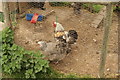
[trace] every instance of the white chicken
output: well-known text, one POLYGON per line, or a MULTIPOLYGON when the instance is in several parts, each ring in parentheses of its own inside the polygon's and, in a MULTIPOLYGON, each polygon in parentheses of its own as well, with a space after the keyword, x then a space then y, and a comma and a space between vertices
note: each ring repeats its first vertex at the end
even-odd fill
POLYGON ((78 38, 78 35, 76 31, 74 30, 65 31, 62 25, 63 24, 61 24, 57 22, 53 22, 53 26, 55 27, 55 32, 54 36, 56 40, 56 41, 60 41, 69 43, 70 44, 74 44, 78 38))
POLYGON ((40 46, 41 51, 43 51, 43 53, 47 58, 48 60, 53 61, 59 61, 63 59, 71 50, 69 49, 71 49, 70 46, 69 46, 65 43, 60 42, 62 43, 54 42, 55 43, 51 42, 48 43, 44 41, 39 41, 38 43, 40 46))
POLYGON ((53 22, 53 26, 55 27, 55 33, 58 32, 64 32, 64 28, 63 27, 60 23, 56 22, 53 22))

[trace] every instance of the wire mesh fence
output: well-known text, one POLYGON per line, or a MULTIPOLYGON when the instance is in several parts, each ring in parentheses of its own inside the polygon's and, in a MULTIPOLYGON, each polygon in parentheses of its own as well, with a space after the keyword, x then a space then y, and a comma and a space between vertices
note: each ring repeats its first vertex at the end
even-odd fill
MULTIPOLYGON (((103 20, 104 20, 104 15, 105 17, 106 13, 104 9, 106 9, 105 7, 106 5, 95 4, 89 3, 73 2, 9 2, 9 10, 8 14, 10 15, 10 22, 12 23, 12 27, 17 27, 17 24, 22 25, 23 28, 26 27, 27 27, 25 32, 27 32, 30 27, 31 31, 32 32, 32 30, 33 30, 33 34, 34 34, 34 31, 39 33, 45 30, 43 29, 42 24, 45 26, 44 28, 47 30, 48 30, 48 33, 52 33, 52 29, 48 28, 48 26, 51 26, 50 23, 51 25, 54 17, 54 21, 60 22, 60 21, 64 24, 65 24, 64 22, 67 22, 69 20, 71 20, 71 24, 70 23, 69 21, 68 24, 70 24, 69 26, 77 26, 80 22, 78 24, 72 25, 77 22, 73 21, 76 19, 78 18, 76 18, 72 21, 72 19, 71 19, 75 13, 75 15, 84 15, 80 13, 84 10, 88 11, 88 12, 93 14, 94 13, 101 14, 97 16, 99 17, 92 18, 91 22, 92 24, 93 22, 92 26, 96 26, 93 28, 98 28, 98 27, 103 20), (54 14, 56 12, 52 9, 56 9, 56 8, 60 10, 64 8, 66 11, 65 10, 63 15, 62 13, 62 11, 60 11, 56 14, 54 14), (65 12, 69 9, 71 10, 69 10, 71 14, 65 14, 65 12), (49 17, 48 19, 49 14, 50 15, 53 14, 52 17, 52 19, 49 17), (68 16, 64 18, 65 17, 61 17, 64 15, 64 16, 68 16), (33 18, 34 15, 34 20, 32 20, 33 18), (64 19, 65 19, 67 20, 64 21, 64 19), (33 29, 32 28, 33 28, 34 25, 34 29, 33 29), (51 30, 51 32, 49 32, 50 30, 51 30), (37 15, 37 20, 36 18, 37 15), (68 17, 69 17, 70 18, 66 18, 68 17), (36 23, 34 24, 31 23, 36 23), (48 13, 47 11, 48 9, 48 13), (59 15, 60 13, 61 15, 59 15), (43 24, 42 22, 43 20, 43 24), (62 21, 63 19, 63 22, 62 21), (19 23, 20 22, 22 23, 19 23), (47 23, 49 24, 46 24, 47 23), (47 29, 46 27, 47 26, 47 29)), ((33 47, 34 43, 32 44, 28 41, 26 41, 22 44, 29 45, 27 44, 31 45, 26 47, 28 48, 30 48, 34 49, 33 47)), ((48 36, 43 37, 40 35, 38 35, 42 38, 45 38, 47 41, 49 37, 49 34, 48 35, 48 36)), ((27 37, 29 38, 32 35, 27 35, 25 34, 27 36, 22 35, 24 37, 28 36, 27 37)), ((35 42, 36 36, 34 36, 34 38, 33 42, 35 42)), ((82 24, 82 25, 87 24, 91 23, 90 22, 86 23, 82 24)), ((87 16, 85 21, 85 19, 84 18, 84 22, 87 20, 87 16)), ((100 25, 104 26, 103 23, 100 25)), ((24 32, 25 29, 23 29, 23 32, 24 32)), ((94 41, 95 42, 96 42, 95 38, 94 41)), ((88 29, 90 28, 85 27, 88 29)), ((118 10, 118 5, 117 8, 118 10)), ((24 33, 20 33, 23 34, 24 34, 24 33)), ((78 19, 77 21, 79 21, 78 19)))
MULTIPOLYGON (((20 16, 22 17, 24 15, 21 15, 17 16, 16 14, 20 14, 23 13, 29 9, 34 8, 36 9, 37 8, 40 10, 45 10, 48 9, 44 6, 47 4, 48 6, 55 7, 67 7, 72 8, 72 9, 75 15, 76 14, 80 14, 82 8, 83 9, 90 11, 88 12, 95 13, 99 13, 102 8, 106 6, 104 5, 89 3, 75 2, 9 2, 9 8, 11 19, 12 22, 16 22, 16 19, 20 16)), ((119 9, 118 5, 117 7, 116 5, 114 9, 119 9)))
MULTIPOLYGON (((97 5, 93 4, 95 5, 88 3, 75 2, 9 2, 9 8, 10 14, 10 18, 14 25, 15 23, 17 18, 22 17, 26 16, 24 15, 26 14, 22 15, 19 14, 24 13, 26 12, 24 11, 28 11, 26 10, 33 8, 31 9, 35 8, 36 9, 37 8, 41 10, 45 10, 48 8, 45 7, 46 3, 48 3, 46 4, 52 7, 68 7, 73 9, 74 14, 80 14, 81 10, 81 9, 85 9, 93 13, 97 13, 105 6, 103 5, 97 5)), ((35 12, 30 12, 33 13, 35 12)))

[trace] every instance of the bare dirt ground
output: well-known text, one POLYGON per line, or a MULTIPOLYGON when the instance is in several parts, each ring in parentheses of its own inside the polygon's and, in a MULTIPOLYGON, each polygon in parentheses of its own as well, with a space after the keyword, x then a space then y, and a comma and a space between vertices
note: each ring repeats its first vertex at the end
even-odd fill
MULTIPOLYGON (((74 29, 75 30, 78 32, 79 38, 76 44, 72 46, 72 52, 61 61, 57 64, 55 64, 51 63, 50 65, 55 69, 61 72, 66 73, 75 73, 78 75, 90 75, 94 77, 98 77, 99 66, 100 60, 100 52, 102 43, 103 35, 104 28, 101 26, 98 28, 96 28, 90 27, 90 24, 94 19, 97 14, 95 14, 91 13, 86 10, 81 10, 81 14, 79 15, 77 15, 73 14, 73 10, 72 8, 64 7, 50 7, 45 11, 44 11, 37 9, 32 9, 25 12, 35 13, 34 12, 45 15, 47 13, 52 10, 55 10, 55 13, 51 15, 44 21, 37 23, 36 25, 32 24, 24 19, 19 19, 18 22, 17 28, 15 29, 15 33, 14 37, 15 43, 29 50, 39 50, 39 46, 36 45, 36 41, 40 40, 53 41, 54 39, 53 37, 54 29, 52 25, 53 21, 57 20, 56 19, 56 16, 58 16, 58 22, 62 24, 66 30, 74 29), (93 41, 96 40, 96 42, 93 41)), ((118 22, 116 14, 114 12, 113 17, 113 21, 112 26, 110 32, 108 48, 108 54, 107 59, 105 72, 107 77, 114 77, 118 70, 118 57, 117 52, 118 54, 117 47, 118 47, 117 43, 118 35, 117 30, 118 26, 118 22)))

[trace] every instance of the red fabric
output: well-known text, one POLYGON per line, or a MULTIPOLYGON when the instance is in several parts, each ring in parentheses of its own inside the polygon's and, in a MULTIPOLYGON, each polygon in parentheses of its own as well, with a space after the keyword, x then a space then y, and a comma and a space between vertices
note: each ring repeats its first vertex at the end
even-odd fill
POLYGON ((36 13, 35 13, 31 20, 31 23, 36 23, 39 15, 36 13))

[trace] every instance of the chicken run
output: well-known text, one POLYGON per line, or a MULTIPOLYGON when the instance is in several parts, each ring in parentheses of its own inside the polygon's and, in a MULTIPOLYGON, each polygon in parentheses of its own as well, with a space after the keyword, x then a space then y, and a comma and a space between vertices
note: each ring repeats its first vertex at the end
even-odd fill
MULTIPOLYGON (((24 13, 17 16, 17 26, 14 26, 15 28, 14 40, 16 44, 23 47, 28 50, 32 50, 36 51, 39 50, 48 57, 45 58, 51 61, 50 66, 52 66, 54 69, 59 71, 63 73, 74 73, 78 75, 88 75, 96 77, 98 77, 99 71, 100 56, 101 52, 100 52, 102 44, 104 28, 103 27, 101 23, 98 28, 95 28, 90 26, 91 22, 95 20, 95 17, 99 14, 97 13, 92 13, 85 9, 81 8, 79 8, 78 13, 75 11, 77 14, 74 13, 74 11, 73 7, 67 6, 59 6, 53 7, 47 3, 43 4, 36 7, 35 5, 27 9, 21 8, 24 13), (47 15, 42 21, 38 21, 34 24, 29 21, 26 20, 25 16, 20 17, 22 16, 20 15, 27 14, 34 14, 37 13, 40 15, 47 15), (48 15, 50 11, 55 11, 49 15, 48 15)), ((118 52, 117 51, 117 39, 118 33, 117 34, 118 23, 118 18, 116 14, 117 13, 113 13, 112 28, 111 26, 109 40, 108 48, 109 46, 108 53, 106 64, 105 73, 106 77, 116 77, 117 71, 117 64, 118 62, 117 57, 118 52)), ((32 2, 31 4, 27 4, 28 6, 32 6, 32 2)))

